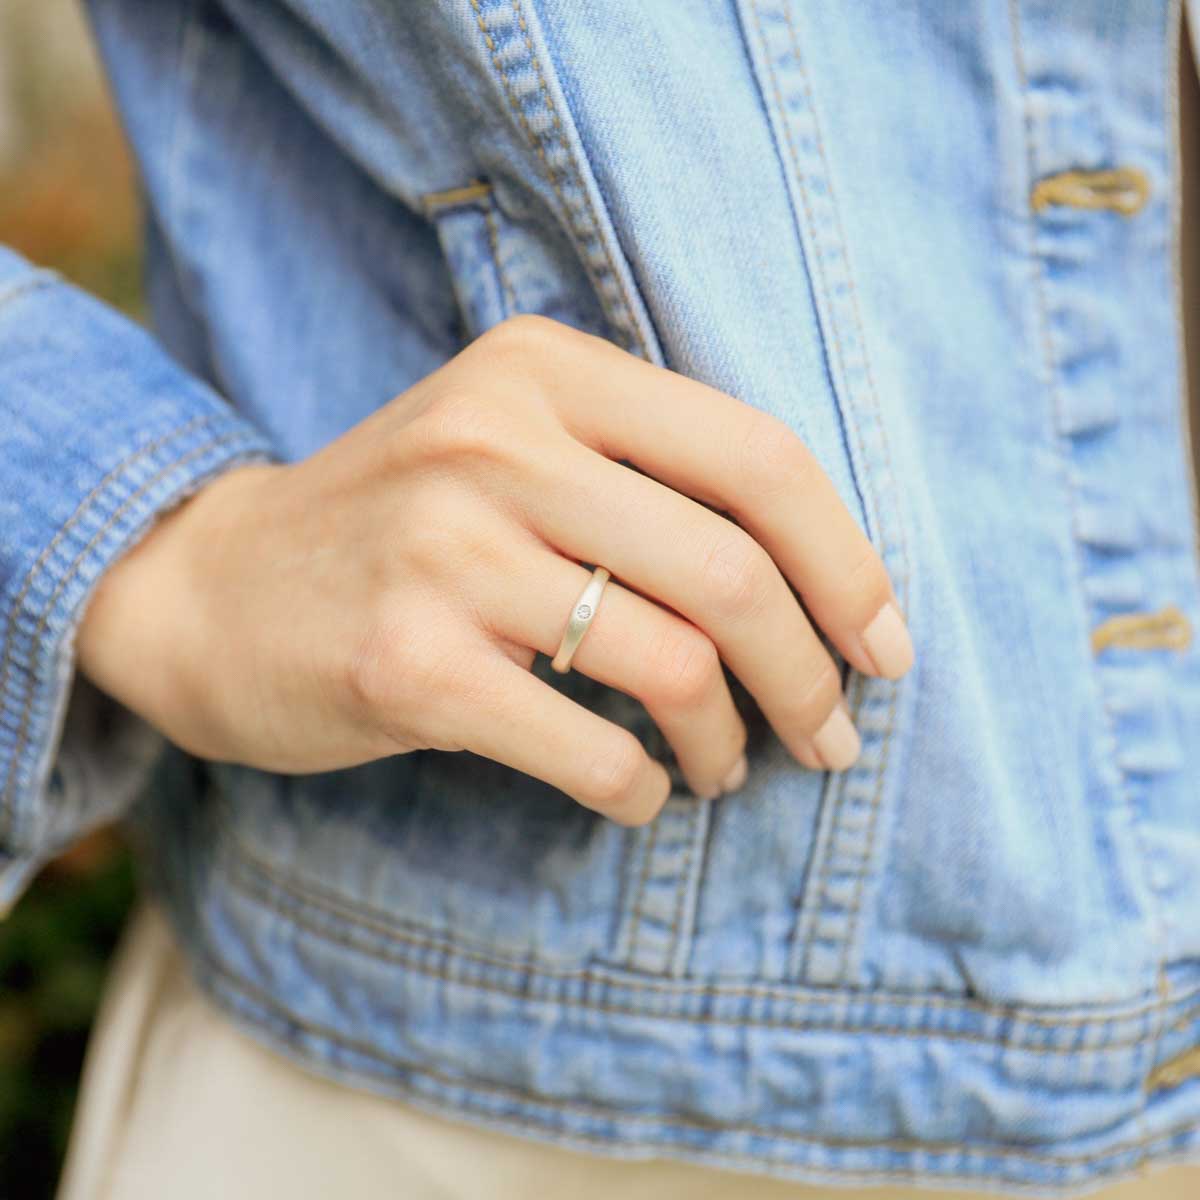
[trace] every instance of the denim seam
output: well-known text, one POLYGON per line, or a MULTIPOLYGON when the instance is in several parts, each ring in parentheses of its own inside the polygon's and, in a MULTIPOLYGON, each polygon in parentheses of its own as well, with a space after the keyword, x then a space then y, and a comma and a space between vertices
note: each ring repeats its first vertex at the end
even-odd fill
MULTIPOLYGON (((173 221, 177 233, 184 228, 184 199, 190 192, 184 185, 185 163, 188 147, 189 122, 185 120, 185 107, 181 98, 184 90, 192 85, 199 73, 199 64, 205 48, 206 34, 198 15, 203 0, 187 0, 187 10, 182 19, 177 65, 179 97, 172 117, 164 207, 168 216, 168 224, 173 221)), ((170 236, 165 228, 163 241, 180 285, 179 293, 185 297, 189 289, 184 286, 185 281, 194 281, 194 274, 179 257, 177 239, 170 236)), ((211 336, 205 339, 208 359, 213 362, 211 336)), ((195 304, 189 303, 193 316, 199 319, 202 315, 195 304)))
MULTIPOLYGON (((314 918, 318 905, 287 907, 246 866, 231 865, 223 874, 232 888, 312 935, 351 952, 442 982, 527 1002, 547 1004, 567 1009, 720 1027, 836 1032, 915 1039, 943 1040, 987 1046, 1003 1053, 1060 1056, 1090 1063, 1122 1051, 1147 1051, 1148 1043, 1144 1035, 1094 1045, 1022 1044, 1013 1032, 1032 1022, 1015 1019, 1006 1037, 995 1037, 962 1029, 824 1021, 794 1021, 743 1014, 731 1016, 709 1013, 655 1012, 633 1006, 586 999, 543 996, 506 984, 492 976, 472 977, 454 969, 454 961, 461 963, 483 957, 427 942, 422 947, 442 954, 449 962, 434 966, 402 952, 366 943, 349 929, 320 927, 314 918)), ((560 976, 618 989, 673 991, 669 988, 615 981, 591 971, 553 973, 531 962, 510 967, 531 979, 560 976)), ((1181 1019, 1189 1022, 1200 1015, 1200 1006, 1187 1011, 1181 1019)), ((417 939, 395 937, 397 944, 416 943, 417 939)), ((1099 1025, 1110 1023, 1102 1017, 1093 1019, 1099 1025)), ((329 908, 324 909, 333 919, 340 918, 329 908)), ((1068 1019, 1064 1027, 1079 1027, 1068 1019)))
POLYGON ((701 871, 704 860, 703 854, 697 854, 698 847, 704 842, 711 823, 711 799, 691 803, 690 808, 691 826, 686 855, 677 883, 676 900, 666 956, 670 974, 677 977, 686 975, 693 935, 701 871))
POLYGON ((643 850, 643 857, 636 891, 633 896, 628 951, 628 958, 631 963, 637 961, 638 936, 641 923, 643 896, 650 870, 655 845, 660 827, 657 819, 651 822, 649 834, 642 836, 643 850))
MULTIPOLYGON (((663 1115, 616 1110, 529 1093, 513 1086, 465 1077, 452 1077, 427 1066, 416 1066, 371 1045, 366 1045, 293 1012, 278 999, 238 976, 212 951, 205 953, 204 964, 210 971, 196 974, 197 980, 207 986, 214 976, 224 981, 226 986, 284 1023, 287 1029, 313 1034, 362 1057, 411 1075, 423 1075, 431 1080, 469 1092, 473 1090, 514 1100, 523 1105, 537 1105, 590 1120, 615 1120, 629 1124, 660 1125, 711 1132, 744 1133, 777 1141, 838 1150, 889 1150, 917 1154, 925 1158, 938 1155, 972 1159, 977 1158, 1054 1166, 1083 1166, 1132 1151, 1142 1151, 1200 1129, 1195 1122, 1183 1122, 1165 1131, 1089 1152, 1066 1154, 1018 1149, 1002 1143, 978 1144, 895 1139, 861 1140, 826 1137, 753 1124, 728 1124, 700 1121, 675 1113, 663 1115)), ((229 1003, 210 987, 205 988, 209 995, 229 1003)), ((237 1012, 238 1017, 249 1018, 249 1013, 237 1012)), ((747 1160, 763 1157, 749 1154, 747 1160)), ((262 1029, 261 1016, 255 1024, 262 1029)))
POLYGON ((592 230, 599 239, 610 271, 620 290, 625 314, 634 332, 643 355, 648 361, 652 361, 652 357, 636 320, 625 282, 613 261, 611 248, 603 235, 589 194, 584 184, 581 171, 563 133, 559 113, 547 84, 540 59, 534 48, 524 15, 522 0, 511 0, 513 10, 517 18, 529 57, 537 75, 541 92, 550 113, 554 128, 558 133, 560 144, 565 150, 575 178, 576 186, 584 197, 591 215, 592 230))
MULTIPOLYGON (((1072 525, 1072 563, 1074 567, 1083 625, 1090 638, 1090 614, 1086 592, 1086 570, 1079 544, 1078 499, 1072 475, 1069 449, 1070 435, 1062 433, 1063 421, 1059 359, 1050 322, 1044 260, 1038 244, 1038 228, 1028 199, 1025 210, 1035 311, 1047 384, 1055 418, 1052 441, 1059 454, 1072 525)), ((1146 847, 1140 831, 1137 810, 1120 762, 1116 721, 1105 688, 1093 672, 1093 684, 1103 715, 1111 767, 1118 783, 1117 796, 1127 812, 1133 832, 1132 843, 1142 890, 1150 907, 1155 947, 1143 965, 1154 970, 1158 980, 1162 978, 1165 946, 1159 900, 1148 876, 1146 847)), ((1035 134, 1031 110, 1032 92, 1026 62, 1020 0, 1009 0, 1009 15, 1021 101, 1027 176, 1026 189, 1027 198, 1037 174, 1035 134)), ((1156 1056, 1162 1036, 1161 1026, 1153 1033, 1153 1049, 1156 1056)))
MULTIPOLYGON (((876 426, 883 449, 888 480, 894 480, 895 476, 889 441, 868 352, 855 279, 850 265, 849 248, 826 154, 814 96, 792 18, 791 0, 783 0, 789 34, 811 112, 817 148, 825 176, 829 182, 828 195, 845 264, 845 278, 848 285, 855 331, 867 384, 866 392, 875 411, 876 426)), ((871 869, 875 848, 892 737, 898 712, 899 681, 889 681, 882 685, 889 698, 875 788, 868 809, 869 824, 861 860, 863 868, 856 877, 847 928, 841 947, 841 955, 835 978, 845 981, 849 974, 849 948, 856 945, 867 876, 875 874, 871 869)), ((898 505, 895 515, 897 533, 896 542, 902 568, 900 591, 906 616, 911 616, 909 588, 910 571, 902 514, 898 505)), ((872 494, 882 536, 886 509, 880 502, 872 472, 864 469, 864 485, 872 494)), ((861 458, 866 465, 867 457, 857 420, 847 419, 858 445, 861 458)), ((865 680, 861 686, 864 696, 868 687, 865 680)), ((845 792, 838 792, 839 801, 845 792)))
MULTIPOLYGON (((171 430, 149 444, 132 451, 107 473, 87 494, 30 567, 11 605, 4 637, 4 653, 0 665, 0 723, 7 723, 9 676, 15 662, 21 633, 20 626, 22 608, 38 576, 59 547, 85 518, 90 516, 119 484, 125 482, 126 473, 145 458, 161 451, 177 439, 201 427, 213 418, 208 416, 197 418, 171 430)), ((16 815, 9 806, 16 770, 16 757, 14 753, 5 787, 0 799, 0 840, 9 840, 16 815)), ((37 631, 28 638, 30 667, 40 654, 37 631)), ((24 723, 34 688, 29 686, 19 711, 18 722, 24 723)), ((39 622, 45 615, 44 611, 37 614, 39 622)))
MULTIPOLYGON (((994 1038, 964 1030, 915 1028, 902 1025, 843 1026, 833 1022, 799 1022, 740 1014, 732 1017, 709 1013, 652 1012, 609 1002, 571 998, 540 996, 490 977, 473 977, 457 973, 451 965, 417 962, 403 954, 367 944, 348 930, 319 927, 308 912, 288 912, 257 882, 228 875, 230 884, 278 915, 288 918, 294 925, 347 951, 447 984, 531 1003, 551 1005, 560 1010, 575 1010, 682 1023, 701 1026, 833 1033, 914 1040, 949 1041, 984 1046, 1006 1054, 1068 1057, 1087 1065, 1121 1051, 1147 1051, 1148 1043, 1144 1037, 1089 1047, 1073 1045, 1023 1045, 1008 1039, 994 1038)), ((539 970, 531 965, 524 973, 537 977, 539 970)), ((452 961, 457 955, 451 950, 445 956, 452 961)))
MULTIPOLYGON (((771 48, 765 34, 758 0, 750 0, 760 46, 766 59, 774 97, 790 160, 809 227, 814 225, 807 191, 802 185, 803 173, 775 67, 770 60, 771 48)), ((813 879, 813 868, 817 867, 816 886, 812 894, 815 899, 824 889, 824 880, 839 807, 838 779, 828 772, 812 854, 820 860, 810 863, 806 874, 813 879)), ((807 978, 807 958, 802 949, 809 944, 815 919, 815 904, 804 904, 809 892, 807 886, 802 893, 791 938, 788 973, 792 977, 807 978)), ((834 322, 829 330, 829 337, 844 372, 845 368, 839 330, 834 322)), ((820 249, 815 247, 814 271, 827 291, 820 249)), ((847 698, 857 726, 857 707, 847 698)), ((831 386, 836 392, 835 373, 830 371, 831 386)))
POLYGON ((565 133, 561 117, 547 82, 539 54, 533 42, 520 0, 510 0, 511 20, 515 20, 521 32, 512 34, 523 41, 527 58, 537 77, 538 106, 552 125, 545 134, 565 160, 566 168, 552 165, 541 137, 535 133, 522 106, 510 71, 501 60, 494 31, 479 0, 469 0, 494 67, 519 125, 541 162, 547 179, 560 205, 562 219, 574 239, 584 265, 592 279, 596 294, 617 331, 625 333, 626 349, 635 349, 649 362, 659 362, 661 357, 650 344, 640 322, 624 278, 614 259, 613 252, 573 149, 565 133), (581 197, 587 210, 585 214, 572 207, 563 188, 563 182, 573 183, 573 190, 581 197), (604 261, 598 261, 588 243, 598 243, 604 261), (615 287, 615 293, 603 285, 607 278, 615 287))
POLYGON ((489 245, 497 277, 500 284, 501 292, 507 303, 508 314, 516 314, 519 310, 516 294, 502 259, 499 227, 495 212, 494 202, 490 195, 483 210, 489 245))
POLYGON ((212 419, 208 416, 199 418, 173 429, 147 445, 132 451, 107 473, 85 496, 71 516, 59 529, 27 572, 20 589, 13 601, 5 631, 3 656, 0 660, 0 696, 6 692, 9 672, 12 665, 19 614, 37 575, 65 538, 99 500, 101 493, 130 467, 144 457, 160 450, 176 438, 212 419))
MULTIPOLYGON (((831 371, 835 396, 840 390, 843 427, 856 446, 860 469, 853 472, 857 486, 871 497, 863 503, 884 545, 895 545, 901 559, 903 607, 908 611, 909 575, 901 518, 896 514, 899 538, 889 528, 888 514, 880 503, 862 435, 852 410, 853 364, 861 368, 885 456, 883 469, 890 474, 893 469, 865 341, 841 218, 835 201, 810 82, 800 50, 789 2, 782 3, 792 53, 813 134, 842 264, 841 272, 850 296, 850 314, 834 311, 834 294, 825 257, 828 249, 818 231, 816 217, 792 128, 792 118, 783 98, 758 0, 749 0, 772 89, 812 252, 815 288, 818 284, 826 299, 823 324, 841 372, 831 371), (842 322, 848 319, 855 364, 843 340, 842 322)), ((834 907, 828 893, 829 876, 840 849, 867 868, 873 856, 878 816, 898 709, 898 682, 875 679, 873 689, 890 697, 877 755, 863 756, 826 789, 814 852, 822 845, 825 850, 798 907, 790 940, 789 975, 812 979, 811 953, 814 942, 835 943, 841 952, 831 982, 846 977, 850 936, 857 936, 857 912, 865 891, 860 878, 851 908, 840 917, 841 928, 820 931, 834 907), (861 781, 872 789, 867 806, 868 825, 866 835, 839 836, 850 793, 861 781)), ((862 702, 852 714, 857 725, 871 687, 865 678, 861 685, 862 702)))
POLYGON ((48 268, 37 268, 19 277, 0 291, 0 309, 30 292, 63 281, 63 276, 58 272, 48 268))
MULTIPOLYGON (((431 949, 505 969, 532 971, 555 979, 593 979, 615 986, 673 995, 696 994, 718 997, 777 999, 787 1002, 806 999, 826 999, 832 991, 807 985, 783 989, 766 984, 736 985, 679 983, 673 984, 609 978, 594 969, 567 969, 527 959, 505 958, 497 954, 468 949, 455 942, 453 936, 428 928, 415 933, 397 926, 388 914, 374 912, 305 881, 286 875, 247 847, 235 834, 227 832, 223 842, 236 867, 251 876, 262 875, 301 904, 310 905, 384 938, 423 949, 431 949)), ((976 1014, 1013 1021, 1018 1025, 1056 1029, 1134 1020, 1199 998, 1200 986, 1166 999, 1158 988, 1130 1000, 1126 1008, 1109 1009, 1102 1013, 1050 1016, 975 999, 950 996, 938 992, 906 993, 872 990, 848 994, 891 1006, 952 1011, 959 1014, 976 1014)))
MULTIPOLYGON (((13 801, 22 755, 26 748, 32 711, 38 693, 37 667, 43 655, 43 637, 57 601, 65 588, 88 561, 92 552, 101 540, 121 519, 131 507, 165 478, 206 454, 223 446, 243 441, 245 450, 254 450, 254 442, 241 430, 208 441, 194 448, 182 457, 167 463, 129 495, 113 510, 80 551, 68 570, 57 582, 43 608, 34 632, 24 698, 4 792, 0 800, 0 817, 7 818, 4 834, 15 841, 18 837, 13 801)), ((6 714, 0 714, 0 721, 10 728, 6 714)))
POLYGON ((698 810, 701 804, 682 789, 673 789, 664 806, 650 824, 643 827, 647 847, 635 902, 634 932, 638 936, 630 941, 630 963, 643 969, 653 969, 661 973, 670 973, 679 954, 678 942, 698 822, 698 810), (666 885, 673 888, 668 918, 665 908, 660 910, 664 933, 650 938, 646 936, 646 915, 657 905, 647 904, 647 886, 652 879, 660 886, 666 885), (638 941, 644 945, 644 953, 638 953, 638 941), (657 965, 652 968, 647 965, 651 959, 657 965))
MULTIPOLYGON (((546 176, 559 202, 562 219, 573 233, 572 210, 564 195, 557 171, 550 163, 541 140, 533 130, 515 93, 509 72, 500 59, 495 39, 479 0, 470 0, 479 29, 483 36, 494 68, 500 78, 505 94, 522 130, 541 161, 546 176)), ((582 258, 589 273, 598 271, 589 254, 583 250, 582 258)), ((627 308, 624 314, 640 342, 640 334, 627 308)), ((599 279, 594 279, 597 294, 603 301, 604 291, 599 279)), ((527 34, 524 38, 528 54, 537 61, 527 34)), ((557 128, 558 124, 558 112, 551 106, 551 118, 557 128)), ((585 226, 585 234, 597 235, 594 223, 589 227, 585 226)), ((518 15, 517 0, 512 0, 514 16, 518 15)), ((559 150, 566 150, 559 130, 559 150)), ((538 64, 539 87, 545 87, 538 64)), ((622 290, 621 308, 628 305, 622 290)), ((574 164, 568 148, 568 161, 574 164)), ((608 249, 604 244, 604 253, 608 257, 608 249)))

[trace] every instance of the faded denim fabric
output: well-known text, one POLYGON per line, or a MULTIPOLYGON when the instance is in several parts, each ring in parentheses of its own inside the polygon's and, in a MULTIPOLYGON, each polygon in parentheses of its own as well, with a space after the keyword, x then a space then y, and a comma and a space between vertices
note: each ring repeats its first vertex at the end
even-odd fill
POLYGON ((1200 1151, 1200 663, 1200 578, 1184 390, 1178 267, 1177 0, 696 0, 90 0, 90 11, 143 175, 154 339, 12 254, 0 258, 0 852, 8 904, 46 856, 113 812, 126 812, 202 986, 249 1032, 312 1069, 486 1127, 605 1154, 672 1157, 806 1180, 923 1182, 1064 1192, 1200 1151), (307 456, 513 312, 542 312, 779 415, 810 445, 885 561, 916 641, 917 666, 898 682, 843 671, 864 751, 849 772, 811 773, 789 756, 737 679, 730 682, 750 732, 748 784, 736 795, 697 803, 640 703, 538 657, 538 676, 641 736, 678 785, 649 826, 621 828, 530 777, 470 753, 417 752, 348 771, 290 777, 161 754, 148 730, 73 677, 72 631, 90 586, 161 510, 237 461, 307 456))

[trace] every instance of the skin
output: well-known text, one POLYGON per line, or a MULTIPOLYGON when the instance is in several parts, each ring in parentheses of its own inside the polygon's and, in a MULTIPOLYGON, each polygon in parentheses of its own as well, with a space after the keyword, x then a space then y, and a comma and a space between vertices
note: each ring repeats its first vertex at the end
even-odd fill
POLYGON ((604 340, 544 317, 521 315, 494 327, 430 375, 303 462, 233 467, 166 514, 104 576, 87 605, 77 642, 79 668, 94 682, 195 755, 284 772, 329 771, 416 749, 471 750, 539 778, 622 825, 643 825, 657 814, 670 792, 669 776, 630 730, 602 718, 530 673, 537 651, 551 656, 594 563, 613 572, 571 668, 638 698, 663 732, 696 795, 716 795, 744 752, 746 735, 722 670, 722 661, 744 683, 787 748, 807 767, 824 768, 811 739, 842 701, 839 673, 809 617, 857 669, 878 675, 859 634, 895 594, 880 559, 807 447, 783 422, 714 388, 639 359, 604 340))

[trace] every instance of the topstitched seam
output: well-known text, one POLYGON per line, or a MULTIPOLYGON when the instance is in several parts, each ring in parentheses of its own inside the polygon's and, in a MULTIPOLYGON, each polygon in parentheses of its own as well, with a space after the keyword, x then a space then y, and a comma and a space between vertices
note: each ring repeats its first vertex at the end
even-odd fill
POLYGON ((1186 1122, 1153 1136, 1146 1136, 1096 1151, 1073 1154, 1039 1154, 1001 1144, 977 1146, 943 1142, 894 1139, 861 1140, 825 1137, 751 1124, 724 1124, 673 1114, 668 1117, 610 1109, 528 1093, 511 1086, 471 1078, 450 1076, 424 1065, 417 1066, 302 1017, 285 1008, 280 1001, 235 974, 210 951, 205 956, 212 973, 245 998, 261 1006, 298 1031, 317 1036, 371 1060, 460 1089, 490 1093, 526 1105, 535 1104, 588 1119, 614 1120, 634 1124, 657 1124, 717 1132, 743 1132, 767 1138, 833 1149, 887 1149, 924 1155, 946 1154, 958 1158, 980 1157, 1050 1165, 1084 1165, 1167 1141, 1198 1129, 1196 1122, 1186 1122))
POLYGON ((244 436, 240 431, 213 439, 194 448, 182 457, 169 463, 144 482, 114 510, 81 550, 69 569, 58 581, 44 607, 33 636, 34 651, 19 724, 17 728, 10 769, 3 796, 0 800, 0 812, 8 810, 11 796, 15 788, 19 761, 26 743, 33 702, 37 691, 34 671, 42 653, 42 639, 56 601, 83 565, 96 545, 120 519, 131 506, 163 478, 219 446, 243 440, 244 436))
MULTIPOLYGON (((202 427, 213 419, 213 414, 191 420, 128 454, 96 483, 46 546, 27 572, 20 589, 11 606, 4 636, 4 654, 0 664, 0 697, 5 695, 16 649, 18 624, 23 606, 38 575, 60 544, 95 507, 102 493, 131 467, 144 458, 155 453, 179 438, 202 427)), ((0 798, 0 818, 7 832, 11 832, 10 796, 19 750, 14 752, 4 793, 0 798)), ((25 690, 20 719, 22 728, 27 719, 34 689, 31 683, 25 690)), ((40 656, 39 633, 35 631, 30 654, 31 664, 40 656)), ((38 630, 44 629, 45 615, 56 594, 38 614, 38 630)))
MULTIPOLYGON (((558 113, 548 89, 520 7, 520 0, 512 0, 513 10, 520 24, 525 44, 539 78, 539 86, 548 105, 552 121, 575 178, 575 184, 582 193, 591 218, 591 233, 599 239, 609 270, 614 277, 621 294, 623 313, 647 361, 653 361, 634 315, 623 281, 614 266, 607 240, 599 227, 595 211, 570 147, 566 140, 558 113)), ((559 181, 540 140, 533 130, 514 93, 509 72, 500 60, 495 41, 480 4, 480 0, 470 0, 479 27, 491 56, 493 66, 500 77, 507 98, 532 147, 541 159, 546 176, 560 204, 568 228, 573 229, 572 210, 564 195, 559 181)), ((585 267, 591 273, 595 268, 584 250, 581 256, 585 267)), ((604 290, 597 285, 597 295, 603 304, 604 290)))
MULTIPOLYGON (((777 999, 786 1002, 828 999, 830 994, 807 997, 768 985, 662 984, 649 980, 627 980, 610 977, 594 968, 567 969, 531 960, 508 960, 457 946, 452 941, 440 942, 434 937, 405 932, 354 910, 353 906, 316 894, 310 886, 297 886, 231 836, 227 841, 231 866, 253 881, 252 894, 277 912, 286 913, 281 902, 265 893, 264 879, 302 903, 390 940, 420 950, 431 950, 464 960, 564 981, 594 982, 611 988, 670 995, 692 995, 713 997, 777 999)), ((1168 1000, 1159 994, 1125 1009, 1093 1014, 1074 1014, 1057 1017, 989 1004, 985 1001, 944 996, 934 993, 908 995, 876 992, 842 993, 836 997, 850 1003, 859 1000, 876 1001, 886 1006, 979 1015, 1011 1021, 1017 1028, 1071 1029, 1133 1021, 1166 1011, 1173 1003, 1183 1007, 1200 996, 1199 987, 1168 1000)), ((1145 1041, 1140 1035, 1127 1041, 1116 1041, 1093 1049, 1136 1047, 1145 1041)), ((1200 1011, 1200 1007, 1185 1012, 1176 1022, 1185 1027, 1200 1011)), ((1011 1046, 1016 1044, 1011 1036, 1005 1043, 986 1038, 979 1039, 991 1044, 1011 1046)), ((910 1035, 923 1032, 919 1029, 907 1028, 910 1035)), ((408 960, 392 955, 399 964, 408 960)), ((327 936, 325 930, 317 930, 318 936, 327 936)))

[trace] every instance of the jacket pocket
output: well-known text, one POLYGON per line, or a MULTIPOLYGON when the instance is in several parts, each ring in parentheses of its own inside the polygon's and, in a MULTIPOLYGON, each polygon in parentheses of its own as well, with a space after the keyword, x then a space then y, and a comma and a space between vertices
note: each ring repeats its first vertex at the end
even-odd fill
POLYGON ((475 179, 462 185, 427 194, 423 198, 424 210, 433 222, 447 265, 448 276, 462 317, 465 340, 473 339, 498 322, 521 310, 505 262, 505 246, 501 245, 496 202, 491 184, 487 180, 475 179))
POLYGON ((518 313, 537 313, 591 333, 613 339, 613 317, 595 288, 566 231, 527 206, 526 199, 479 176, 457 186, 424 194, 421 205, 434 227, 445 258, 448 276, 461 313, 466 342, 507 318, 518 313))

